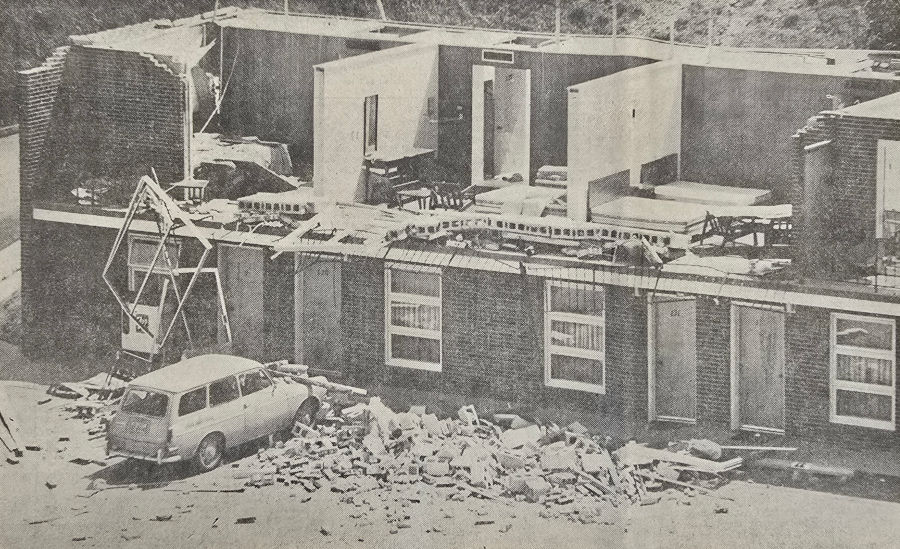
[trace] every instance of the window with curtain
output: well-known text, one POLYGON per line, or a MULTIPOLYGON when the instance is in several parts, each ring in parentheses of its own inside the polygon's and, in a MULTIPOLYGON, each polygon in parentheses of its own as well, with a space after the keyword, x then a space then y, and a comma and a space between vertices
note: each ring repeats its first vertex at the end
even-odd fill
POLYGON ((547 280, 545 292, 545 384, 549 386, 601 393, 605 393, 605 293, 603 287, 595 285, 547 280))
POLYGON ((830 418, 831 422, 890 430, 895 430, 895 379, 896 365, 895 324, 892 319, 856 316, 834 313, 831 318, 831 375, 830 418))
POLYGON ((386 362, 390 365, 440 371, 441 367, 442 324, 441 319, 441 273, 436 270, 422 270, 393 266, 386 269, 386 324, 387 328, 386 347, 386 362))

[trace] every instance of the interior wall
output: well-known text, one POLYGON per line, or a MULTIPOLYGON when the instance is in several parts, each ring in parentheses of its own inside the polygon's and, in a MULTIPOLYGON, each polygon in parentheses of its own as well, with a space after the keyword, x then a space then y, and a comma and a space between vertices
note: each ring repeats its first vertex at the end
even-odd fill
MULTIPOLYGON (((265 140, 284 142, 293 145, 300 159, 311 160, 313 152, 314 65, 370 52, 349 47, 347 38, 236 28, 223 28, 222 85, 229 84, 223 100, 221 122, 223 131, 242 136, 257 136, 265 140)), ((401 44, 393 41, 377 41, 372 46, 384 49, 401 44)))
POLYGON ((414 148, 437 148, 437 124, 428 115, 428 98, 436 98, 438 93, 438 49, 432 45, 408 45, 354 58, 318 65, 316 72, 314 161, 314 187, 316 194, 337 200, 364 201, 363 138, 364 99, 378 94, 377 151, 404 151, 414 148))
MULTIPOLYGON (((494 63, 496 67, 527 69, 531 70, 530 139, 530 173, 528 179, 532 179, 538 168, 544 165, 567 165, 567 87, 626 69, 650 63, 651 59, 623 56, 575 55, 536 51, 515 51, 512 64, 494 63)), ((469 181, 472 171, 472 117, 477 116, 472 105, 473 66, 489 64, 481 60, 481 48, 441 45, 440 50, 439 141, 438 160, 447 173, 445 177, 461 182, 469 181)))
POLYGON ((721 185, 746 186, 773 190, 778 200, 788 200, 790 193, 793 150, 791 136, 812 116, 834 107, 830 94, 848 104, 889 93, 895 84, 889 82, 825 75, 758 71, 713 67, 684 65, 681 179, 721 185))
POLYGON ((568 155, 569 170, 568 197, 569 217, 586 221, 589 208, 595 204, 588 204, 589 183, 628 169, 631 184, 639 184, 642 165, 679 152, 681 135, 681 100, 682 72, 680 64, 664 62, 635 68, 573 86, 569 90, 568 122, 569 126, 568 155))

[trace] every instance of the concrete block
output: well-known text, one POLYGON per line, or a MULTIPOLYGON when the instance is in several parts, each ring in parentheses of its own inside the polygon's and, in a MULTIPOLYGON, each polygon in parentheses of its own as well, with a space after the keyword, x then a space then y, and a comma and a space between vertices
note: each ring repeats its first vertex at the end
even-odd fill
POLYGON ((540 498, 549 492, 552 487, 551 484, 541 477, 532 477, 525 480, 525 494, 528 499, 533 502, 537 502, 540 498))
POLYGON ((540 459, 540 464, 543 469, 551 471, 557 471, 561 470, 568 471, 575 470, 577 467, 576 462, 577 456, 574 448, 567 447, 559 450, 551 450, 545 449, 542 453, 540 459))
POLYGON ((525 466, 525 458, 522 456, 511 452, 499 451, 495 454, 498 461, 503 468, 511 471, 520 469, 525 466))
POLYGON ((431 436, 436 438, 444 436, 444 430, 441 423, 435 414, 423 414, 421 419, 424 430, 431 436))
POLYGON ((450 474, 450 462, 433 459, 434 460, 426 460, 423 466, 424 473, 433 477, 444 477, 450 474))
POLYGON ((517 429, 510 429, 501 433, 500 438, 501 442, 507 447, 511 449, 521 448, 523 446, 530 443, 535 443, 541 438, 541 431, 539 427, 534 425, 517 429))

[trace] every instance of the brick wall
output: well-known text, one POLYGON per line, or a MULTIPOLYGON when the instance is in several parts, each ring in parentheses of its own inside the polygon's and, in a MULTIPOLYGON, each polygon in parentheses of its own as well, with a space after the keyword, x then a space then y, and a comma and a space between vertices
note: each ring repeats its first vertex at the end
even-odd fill
POLYGON ((836 230, 844 229, 843 237, 852 242, 865 241, 873 241, 875 233, 876 181, 877 155, 877 139, 900 140, 900 120, 890 120, 845 116, 838 118, 836 126, 836 143, 839 155, 836 191, 834 206, 835 210, 836 230))
MULTIPOLYGON (((786 431, 790 434, 845 444, 873 444, 886 446, 900 443, 900 432, 844 425, 831 423, 829 419, 830 396, 830 315, 832 311, 807 307, 797 307, 793 313, 787 315, 786 324, 786 431)), ((900 382, 895 375, 896 390, 900 393, 900 382)))
POLYGON ((697 300, 696 306, 697 362, 697 407, 698 423, 724 428, 729 428, 730 418, 730 301, 720 298, 717 303, 712 298, 700 296, 697 300))
POLYGON ((265 345, 266 353, 272 360, 293 359, 294 353, 294 283, 295 279, 294 274, 293 254, 283 254, 274 260, 266 258, 264 278, 265 280, 264 295, 265 313, 264 317, 266 338, 265 345))
POLYGON ((185 116, 185 84, 181 76, 183 67, 148 54, 126 51, 119 51, 83 46, 72 46, 63 85, 64 101, 61 129, 54 137, 53 189, 48 189, 48 194, 68 193, 74 180, 96 177, 112 180, 125 188, 113 188, 112 192, 120 191, 126 200, 137 178, 155 169, 162 182, 183 179, 185 116))
POLYGON ((811 124, 799 131, 793 138, 793 181, 791 197, 795 212, 794 223, 796 240, 799 244, 798 254, 803 274, 813 277, 851 277, 854 264, 863 263, 875 253, 877 143, 879 139, 900 140, 900 121, 882 119, 822 114, 811 124), (814 198, 821 204, 816 228, 804 215, 804 163, 806 156, 803 147, 827 139, 833 140, 831 145, 833 168, 830 184, 825 189, 827 195, 814 198))
MULTIPOLYGON (((29 355, 65 358, 73 356, 109 356, 120 347, 119 330, 120 315, 118 306, 101 278, 102 268, 116 235, 116 230, 45 222, 32 222, 31 233, 33 255, 30 261, 33 271, 28 273, 28 286, 35 296, 28 304, 28 317, 23 319, 23 346, 29 355)), ((116 283, 127 289, 127 273, 123 262, 110 273, 116 283)))
POLYGON ((606 415, 618 421, 639 421, 646 418, 646 309, 643 297, 634 297, 628 289, 607 287, 606 395, 544 386, 544 328, 543 309, 544 278, 458 269, 445 269, 443 273, 443 356, 441 373, 385 365, 384 270, 381 261, 355 259, 344 265, 342 290, 346 375, 353 382, 376 389, 382 384, 477 398, 489 398, 529 410, 564 410, 593 415, 606 415))
MULTIPOLYGON (((17 91, 19 110, 18 116, 20 129, 20 222, 22 285, 21 289, 22 321, 25 328, 34 322, 35 286, 32 282, 37 272, 35 264, 35 252, 32 216, 33 191, 36 184, 44 179, 47 173, 47 139, 57 107, 57 97, 68 51, 68 46, 57 49, 41 66, 17 73, 17 91)), ((23 352, 31 354, 34 340, 23 337, 23 352)))

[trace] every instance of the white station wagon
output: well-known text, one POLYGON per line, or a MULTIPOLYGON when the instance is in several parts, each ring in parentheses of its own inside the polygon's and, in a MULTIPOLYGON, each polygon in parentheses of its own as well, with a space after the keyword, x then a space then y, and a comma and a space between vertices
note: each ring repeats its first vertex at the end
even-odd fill
POLYGON ((107 455, 119 455, 151 461, 157 464, 193 460, 200 471, 211 471, 221 463, 225 450, 259 438, 292 428, 296 421, 313 422, 325 389, 272 377, 261 363, 245 358, 227 355, 203 355, 187 359, 136 378, 130 383, 108 428, 107 435, 107 455))

